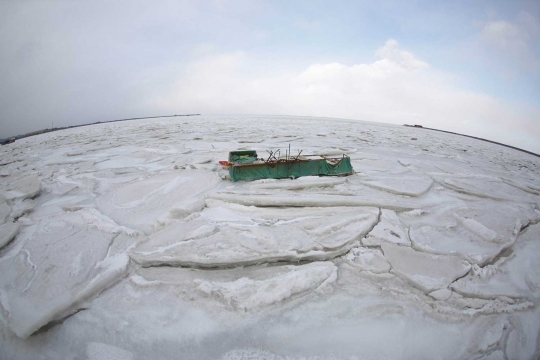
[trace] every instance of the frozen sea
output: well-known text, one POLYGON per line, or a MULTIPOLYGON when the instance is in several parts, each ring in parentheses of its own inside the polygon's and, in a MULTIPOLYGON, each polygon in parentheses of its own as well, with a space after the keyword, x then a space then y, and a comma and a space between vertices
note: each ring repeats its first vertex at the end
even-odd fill
POLYGON ((540 158, 505 147, 460 136, 400 126, 337 119, 272 116, 201 116, 108 123, 64 130, 27 138, 0 147, 0 359, 218 359, 229 360, 252 359, 536 359, 540 358, 540 158), (263 157, 267 149, 284 151, 290 144, 293 154, 349 155, 356 174, 346 177, 308 177, 296 179, 230 182, 227 170, 217 163, 235 149, 255 149, 263 157))

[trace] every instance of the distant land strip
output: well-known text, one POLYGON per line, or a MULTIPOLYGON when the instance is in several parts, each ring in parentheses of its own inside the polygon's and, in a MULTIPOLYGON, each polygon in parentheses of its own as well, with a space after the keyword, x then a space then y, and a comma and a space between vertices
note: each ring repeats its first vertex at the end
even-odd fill
POLYGON ((482 138, 477 137, 458 133, 443 130, 432 128, 424 127, 421 125, 414 125, 404 124, 404 126, 422 129, 437 131, 452 134, 471 138, 499 145, 516 150, 538 157, 540 157, 540 155, 533 152, 529 151, 509 145, 482 138))
POLYGON ((76 125, 52 128, 39 130, 21 135, 14 136, 4 139, 0 139, 0 145, 10 144, 16 140, 37 135, 45 133, 67 129, 88 126, 98 124, 117 122, 123 121, 138 120, 142 119, 165 118, 170 117, 193 116, 198 116, 202 114, 183 114, 181 115, 167 115, 146 117, 142 117, 119 119, 115 120, 103 121, 99 121, 91 123, 85 124, 76 125))

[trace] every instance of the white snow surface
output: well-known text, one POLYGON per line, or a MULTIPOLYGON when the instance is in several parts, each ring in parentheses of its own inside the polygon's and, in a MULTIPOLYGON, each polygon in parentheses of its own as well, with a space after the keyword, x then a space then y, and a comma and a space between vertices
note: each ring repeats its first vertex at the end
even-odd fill
POLYGON ((536 359, 540 357, 540 158, 487 142, 422 129, 338 119, 271 116, 197 116, 107 123, 69 129, 21 139, 0 149, 0 359, 443 359, 536 359), (231 150, 254 149, 264 156, 267 150, 286 149, 291 143, 292 154, 349 155, 356 173, 350 176, 230 182, 227 170, 218 164, 231 150))

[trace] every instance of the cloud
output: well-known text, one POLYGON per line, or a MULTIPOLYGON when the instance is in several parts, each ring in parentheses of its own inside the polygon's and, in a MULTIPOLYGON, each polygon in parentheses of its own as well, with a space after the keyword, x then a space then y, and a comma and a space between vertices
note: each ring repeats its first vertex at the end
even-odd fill
POLYGON ((416 59, 412 53, 399 49, 397 40, 391 39, 385 43, 385 45, 377 50, 376 54, 384 60, 380 61, 388 60, 404 69, 417 69, 429 67, 427 63, 418 59, 416 59))
POLYGON ((505 20, 492 20, 484 22, 478 36, 479 40, 479 46, 486 50, 488 56, 493 57, 496 62, 501 62, 506 66, 520 67, 538 74, 540 71, 540 61, 535 54, 534 49, 535 44, 540 36, 540 23, 533 16, 526 12, 520 12, 517 18, 514 22, 505 20))
POLYGON ((191 64, 187 76, 179 79, 175 90, 155 98, 152 105, 173 113, 184 112, 243 114, 281 114, 338 117, 399 124, 412 123, 487 138, 540 152, 540 125, 537 120, 540 115, 539 109, 512 105, 490 95, 461 90, 455 87, 451 76, 430 67, 428 63, 400 47, 397 41, 389 40, 375 52, 377 59, 370 63, 347 65, 338 62, 310 65, 303 72, 286 74, 282 73, 266 74, 262 71, 253 71, 258 65, 247 52, 235 52, 207 57, 191 64))

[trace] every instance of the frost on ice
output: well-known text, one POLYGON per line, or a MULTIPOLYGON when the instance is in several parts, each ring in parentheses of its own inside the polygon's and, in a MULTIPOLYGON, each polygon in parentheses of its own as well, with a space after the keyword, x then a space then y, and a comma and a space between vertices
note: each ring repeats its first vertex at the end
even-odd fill
POLYGON ((0 147, 0 359, 178 359, 222 359, 255 358, 286 359, 398 358, 477 359, 533 359, 540 358, 540 162, 537 157, 489 143, 423 129, 331 119, 249 116, 223 116, 144 120, 102 124, 47 133, 0 147), (305 154, 349 155, 356 173, 347 177, 312 177, 232 183, 218 161, 226 160, 229 150, 248 149, 264 154, 266 149, 283 149, 289 145, 305 154))

